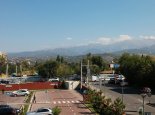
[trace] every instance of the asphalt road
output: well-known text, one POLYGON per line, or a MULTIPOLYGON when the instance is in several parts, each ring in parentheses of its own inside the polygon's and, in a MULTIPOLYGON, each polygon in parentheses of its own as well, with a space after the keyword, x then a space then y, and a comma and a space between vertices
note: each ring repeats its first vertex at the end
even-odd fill
MULTIPOLYGON (((138 90, 136 89, 134 89, 130 87, 123 87, 123 90, 122 88, 121 86, 108 84, 103 85, 99 86, 99 85, 100 84, 96 85, 95 86, 93 82, 91 87, 96 89, 100 89, 100 87, 106 97, 111 99, 114 100, 118 97, 122 99, 126 106, 126 109, 125 110, 127 114, 132 115, 138 115, 138 111, 140 107, 141 108, 143 104, 143 100, 141 95, 140 95, 138 90), (123 95, 122 92, 122 90, 123 91, 123 95)), ((145 106, 145 112, 151 112, 151 115, 155 115, 155 107, 149 106, 146 104, 149 103, 149 99, 150 101, 151 103, 155 103, 155 95, 153 95, 149 98, 148 95, 144 100, 145 104, 144 108, 145 106)))
POLYGON ((62 110, 60 115, 94 115, 94 113, 93 113, 87 108, 86 108, 82 102, 83 100, 82 96, 77 92, 74 90, 50 90, 46 91, 47 90, 43 91, 38 91, 35 93, 36 99, 36 103, 33 103, 30 111, 33 111, 39 108, 44 107, 48 107, 52 108, 56 106, 58 106, 62 110))

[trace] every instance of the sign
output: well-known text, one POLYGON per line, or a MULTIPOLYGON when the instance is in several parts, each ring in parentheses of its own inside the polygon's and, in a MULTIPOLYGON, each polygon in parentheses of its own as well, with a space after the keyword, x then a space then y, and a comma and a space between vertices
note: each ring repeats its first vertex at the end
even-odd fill
POLYGON ((119 68, 120 66, 120 64, 110 64, 110 68, 119 68))
POLYGON ((110 64, 110 68, 114 68, 114 64, 110 64))
POLYGON ((12 87, 12 85, 7 85, 4 87, 12 87))
POLYGON ((114 68, 119 68, 120 66, 120 64, 114 64, 114 68))

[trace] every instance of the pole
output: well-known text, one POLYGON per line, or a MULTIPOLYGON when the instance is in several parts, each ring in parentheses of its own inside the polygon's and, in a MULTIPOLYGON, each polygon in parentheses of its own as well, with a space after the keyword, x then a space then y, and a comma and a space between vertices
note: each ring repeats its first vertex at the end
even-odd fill
POLYGON ((122 104, 124 100, 123 101, 124 98, 124 94, 123 96, 124 92, 123 83, 122 86, 122 104))
POLYGON ((80 87, 82 91, 82 60, 81 62, 81 86, 80 87))
POLYGON ((90 75, 90 70, 89 65, 89 61, 88 59, 87 70, 87 86, 89 81, 88 78, 90 75))
POLYGON ((8 78, 8 64, 7 62, 6 69, 6 75, 8 78))
POLYGON ((144 105, 144 100, 146 96, 146 94, 145 93, 141 94, 141 95, 143 99, 143 115, 145 114, 145 111, 144 108, 145 110, 144 105))
POLYGON ((20 71, 22 77, 22 65, 20 65, 20 71))
POLYGON ((144 115, 144 96, 143 98, 143 115, 144 115))
POLYGON ((101 79, 99 79, 99 85, 101 91, 101 79))
POLYGON ((17 64, 16 66, 16 77, 17 75, 17 64))

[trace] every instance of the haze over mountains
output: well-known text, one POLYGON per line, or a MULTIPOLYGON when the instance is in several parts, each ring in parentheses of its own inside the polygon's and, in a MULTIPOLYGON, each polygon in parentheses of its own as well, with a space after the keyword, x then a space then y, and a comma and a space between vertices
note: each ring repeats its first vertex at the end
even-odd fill
POLYGON ((78 46, 65 48, 47 49, 35 51, 30 51, 15 53, 8 53, 8 56, 11 57, 42 57, 55 56, 59 55, 64 56, 73 56, 84 55, 88 53, 96 54, 111 53, 118 53, 120 54, 124 52, 135 53, 155 54, 155 39, 139 39, 135 40, 126 40, 118 42, 116 42, 105 44, 96 43, 85 45, 78 46))

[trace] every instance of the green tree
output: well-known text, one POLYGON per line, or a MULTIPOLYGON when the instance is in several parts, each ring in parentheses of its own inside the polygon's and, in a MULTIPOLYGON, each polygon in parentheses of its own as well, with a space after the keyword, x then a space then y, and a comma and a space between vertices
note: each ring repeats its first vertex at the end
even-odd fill
POLYGON ((57 69, 57 73, 56 71, 57 74, 56 75, 60 77, 65 77, 65 78, 70 75, 74 73, 74 72, 70 66, 65 64, 59 64, 58 68, 57 69))
POLYGON ((125 107, 125 106, 120 98, 118 98, 114 101, 113 106, 113 107, 115 111, 115 115, 122 115, 124 111, 125 107))
POLYGON ((60 109, 57 105, 56 107, 52 108, 52 114, 55 115, 59 115, 61 112, 61 107, 60 109))
POLYGON ((50 78, 55 77, 57 74, 58 63, 56 61, 48 60, 50 61, 46 61, 43 65, 42 63, 38 68, 38 71, 39 75, 43 76, 41 77, 50 78))
POLYGON ((5 73, 5 72, 6 66, 5 68, 6 64, 6 59, 4 57, 0 56, 0 74, 5 73))
POLYGON ((128 80, 130 84, 139 86, 148 85, 149 85, 149 83, 151 79, 150 76, 151 78, 151 73, 153 73, 154 64, 153 63, 150 57, 148 56, 140 55, 142 56, 138 55, 123 54, 120 58, 119 61, 120 66, 119 71, 124 75, 125 75, 128 80))

